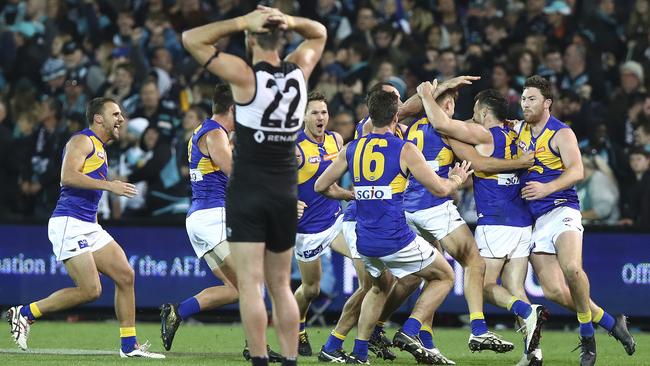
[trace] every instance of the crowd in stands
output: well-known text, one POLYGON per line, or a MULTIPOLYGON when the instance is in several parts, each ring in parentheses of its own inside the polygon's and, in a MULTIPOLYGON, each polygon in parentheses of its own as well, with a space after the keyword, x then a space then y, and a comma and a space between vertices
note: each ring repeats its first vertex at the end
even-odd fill
MULTIPOLYGON (((340 132, 347 142, 353 137, 354 125, 368 113, 364 101, 365 91, 377 81, 391 81, 405 98, 414 94, 418 83, 435 78, 442 81, 457 75, 479 75, 481 80, 459 92, 455 119, 471 119, 474 95, 485 88, 496 88, 508 99, 510 119, 522 118, 519 100, 525 78, 538 73, 549 79, 554 87, 553 114, 573 128, 580 144, 585 172, 584 181, 577 185, 585 223, 650 227, 650 5, 648 0, 555 0, 281 0, 264 2, 288 13, 320 20, 328 28, 328 45, 309 84, 329 97, 330 129, 340 132)), ((5 0, 0 11, 0 211, 0 217, 45 219, 50 216, 59 194, 61 156, 69 135, 87 126, 83 112, 87 101, 101 95, 119 100, 130 122, 122 125, 122 139, 108 148, 110 175, 138 184, 141 194, 130 201, 104 194, 100 218, 159 217, 183 217, 189 205, 187 142, 194 128, 210 114, 211 92, 217 80, 196 63, 182 47, 180 33, 193 27, 245 14, 256 6, 257 0, 5 0)), ((222 39, 217 46, 222 51, 245 57, 244 33, 222 39)), ((469 222, 476 215, 470 190, 458 195, 457 202, 469 222)), ((287 34, 285 48, 288 52, 300 42, 297 34, 287 34)))

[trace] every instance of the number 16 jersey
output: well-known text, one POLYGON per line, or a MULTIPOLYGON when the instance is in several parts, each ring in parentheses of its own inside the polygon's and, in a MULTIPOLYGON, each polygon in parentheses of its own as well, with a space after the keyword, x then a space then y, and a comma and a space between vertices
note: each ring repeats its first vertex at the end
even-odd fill
POLYGON ((402 148, 406 142, 390 133, 382 134, 371 134, 349 143, 346 152, 346 159, 348 163, 348 169, 353 177, 355 197, 357 204, 356 224, 357 242, 357 249, 360 254, 370 257, 381 257, 395 253, 408 245, 415 239, 415 235, 410 229, 406 222, 403 204, 403 194, 407 184, 407 177, 400 167, 400 157, 402 148))

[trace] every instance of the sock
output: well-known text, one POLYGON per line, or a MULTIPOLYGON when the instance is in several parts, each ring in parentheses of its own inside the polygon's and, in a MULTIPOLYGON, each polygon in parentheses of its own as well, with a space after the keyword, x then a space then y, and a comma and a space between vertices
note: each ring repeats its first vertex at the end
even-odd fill
POLYGON ((487 332, 488 330, 484 316, 485 315, 481 312, 470 313, 470 319, 471 323, 472 333, 475 336, 481 335, 487 332))
POLYGON ((420 330, 422 325, 420 321, 418 319, 411 317, 409 317, 405 322, 402 327, 402 332, 412 337, 417 335, 418 334, 420 330))
POLYGON ((507 308, 516 315, 524 319, 525 319, 532 313, 532 309, 531 305, 520 300, 513 295, 507 308))
POLYGON ((305 322, 306 324, 306 318, 304 318, 300 320, 299 327, 299 333, 301 333, 305 332, 305 326, 306 328, 305 322))
POLYGON ((200 312, 200 306, 197 299, 194 297, 190 297, 179 304, 178 308, 178 312, 181 319, 184 320, 191 316, 200 312))
POLYGON ((297 362, 296 358, 284 358, 283 357, 281 366, 297 366, 297 362))
POLYGON ((268 366, 269 362, 269 361, 267 357, 251 357, 251 362, 253 366, 268 366))
POLYGON ((368 358, 368 340, 365 340, 355 339, 354 347, 352 352, 356 355, 358 359, 362 361, 366 361, 368 358))
POLYGON ((124 353, 128 353, 134 350, 136 346, 137 341, 136 340, 136 327, 120 327, 121 349, 124 353))
POLYGON ((346 337, 345 335, 342 335, 334 331, 332 331, 326 342, 324 346, 325 351, 330 352, 334 352, 334 351, 342 349, 343 343, 346 337))
POLYGON ((579 319, 580 327, 579 331, 581 337, 594 337, 594 330, 593 325, 591 321, 592 319, 591 311, 584 313, 578 313, 577 315, 578 321, 579 319))
POLYGON ((383 332, 385 323, 386 322, 378 321, 373 331, 373 336, 377 336, 383 332))
POLYGON ((420 330, 419 333, 419 337, 423 346, 428 349, 432 349, 435 348, 435 344, 433 340, 433 332, 431 327, 427 325, 423 325, 420 330))
POLYGON ((39 318, 43 315, 35 302, 32 303, 31 303, 27 306, 23 306, 20 311, 20 313, 22 316, 27 318, 28 320, 33 321, 39 318))
POLYGON ((603 308, 599 308, 593 315, 592 321, 605 329, 610 333, 615 325, 615 320, 609 313, 605 312, 603 308))

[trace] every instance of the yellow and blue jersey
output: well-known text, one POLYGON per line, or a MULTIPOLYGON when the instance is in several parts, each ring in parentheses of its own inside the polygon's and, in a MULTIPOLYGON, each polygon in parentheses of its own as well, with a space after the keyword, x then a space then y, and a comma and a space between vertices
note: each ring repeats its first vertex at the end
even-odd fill
POLYGON ((356 219, 357 249, 360 254, 371 257, 381 257, 395 253, 405 247, 415 239, 415 235, 410 229, 406 222, 403 204, 403 196, 407 183, 407 176, 400 168, 400 156, 402 148, 406 142, 390 133, 382 134, 370 134, 357 140, 350 142, 346 151, 346 158, 348 165, 348 170, 353 177, 354 190, 357 206, 356 219))
MULTIPOLYGON (((535 151, 534 165, 527 172, 522 175, 522 187, 529 181, 535 181, 547 183, 556 179, 562 174, 565 168, 559 153, 553 150, 550 143, 552 139, 559 130, 569 127, 551 115, 540 135, 536 137, 532 135, 531 126, 527 123, 523 122, 517 141, 518 149, 522 151, 535 151)), ((535 219, 556 208, 564 206, 580 210, 578 197, 574 186, 551 194, 542 199, 536 200, 528 200, 527 204, 531 213, 535 219)))
POLYGON ((314 184, 319 177, 338 155, 340 148, 333 133, 325 130, 324 142, 319 144, 309 139, 303 129, 298 136, 296 143, 297 148, 303 160, 298 168, 298 199, 306 203, 307 207, 298 222, 297 232, 305 234, 319 233, 331 227, 341 213, 341 206, 339 201, 324 196, 314 191, 314 184))
MULTIPOLYGON (((448 173, 454 162, 454 156, 451 148, 445 141, 442 135, 437 131, 433 127, 425 115, 414 122, 408 129, 406 133, 406 140, 412 142, 423 154, 429 166, 442 178, 448 178, 448 173)), ((404 207, 407 212, 414 212, 438 206, 450 200, 450 197, 439 197, 432 194, 419 182, 412 176, 410 176, 408 187, 405 194, 404 201, 404 207)))
MULTIPOLYGON (((355 201, 350 201, 345 210, 343 220, 346 221, 356 221, 356 211, 357 207, 355 201)), ((355 129, 354 139, 356 140, 363 135, 363 128, 365 124, 369 119, 369 116, 367 116, 358 123, 355 129)), ((403 133, 401 129, 398 124, 395 131, 395 136, 399 138, 399 139, 403 139, 403 133)))
MULTIPOLYGON (((524 227, 532 225, 532 218, 525 203, 520 194, 521 184, 520 186, 519 172, 515 171, 498 173, 493 174, 476 171, 473 181, 475 199, 478 217, 477 225, 500 225, 518 227, 524 227)), ((493 139, 494 148, 491 157, 502 159, 515 159, 517 155, 516 134, 513 130, 498 126, 489 129, 493 139)))
MULTIPOLYGON (((68 216, 87 222, 96 222, 98 204, 103 194, 103 190, 98 190, 86 189, 62 186, 59 198, 56 207, 53 212, 52 217, 68 216)), ((84 135, 89 137, 93 145, 93 151, 86 156, 82 169, 83 174, 92 178, 102 180, 107 180, 108 169, 107 158, 104 143, 91 129, 87 128, 74 135, 84 135)))
POLYGON ((188 142, 188 155, 192 196, 191 205, 186 216, 188 216, 195 211, 217 207, 224 207, 225 203, 225 192, 228 181, 228 177, 212 160, 209 156, 202 153, 199 148, 199 140, 207 133, 216 129, 221 129, 227 133, 227 130, 217 122, 211 119, 207 119, 194 130, 192 137, 188 142))

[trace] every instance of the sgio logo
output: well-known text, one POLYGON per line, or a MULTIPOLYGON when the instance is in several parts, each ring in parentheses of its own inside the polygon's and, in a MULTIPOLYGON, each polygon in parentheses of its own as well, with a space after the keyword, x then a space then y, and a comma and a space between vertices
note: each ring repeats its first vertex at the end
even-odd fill
POLYGON ((392 190, 390 186, 364 186, 360 187, 354 187, 355 195, 356 200, 383 200, 392 198, 392 190))

